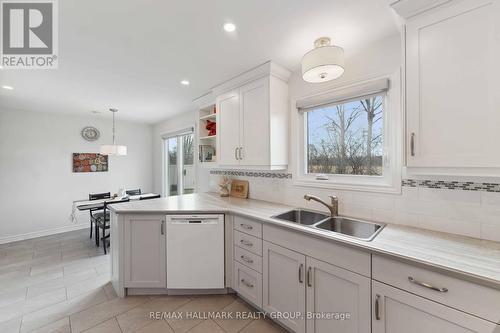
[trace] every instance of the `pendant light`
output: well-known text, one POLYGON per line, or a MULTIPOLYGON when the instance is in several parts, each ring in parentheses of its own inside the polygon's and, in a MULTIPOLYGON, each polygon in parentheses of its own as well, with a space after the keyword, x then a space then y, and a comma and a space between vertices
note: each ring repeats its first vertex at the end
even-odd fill
POLYGON ((314 43, 315 48, 304 55, 302 61, 302 75, 304 80, 308 82, 315 83, 325 82, 336 79, 343 75, 344 71, 344 51, 341 47, 332 45, 329 37, 322 37, 317 39, 314 43))
POLYGON ((100 148, 100 153, 104 155, 110 155, 123 156, 127 155, 127 146, 121 145, 116 145, 115 142, 115 115, 118 111, 118 109, 110 108, 109 111, 112 112, 112 119, 113 124, 112 131, 112 145, 102 145, 100 148))

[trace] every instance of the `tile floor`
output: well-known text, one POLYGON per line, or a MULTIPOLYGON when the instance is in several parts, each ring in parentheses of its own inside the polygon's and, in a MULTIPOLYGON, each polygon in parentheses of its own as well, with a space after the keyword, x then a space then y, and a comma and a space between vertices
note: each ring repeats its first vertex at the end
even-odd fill
POLYGON ((134 332, 149 333, 160 332, 225 333, 240 332, 245 333, 286 332, 270 320, 248 318, 248 313, 257 316, 251 307, 234 295, 190 296, 132 296, 121 299, 117 297, 110 283, 110 258, 88 238, 88 229, 7 244, 0 244, 0 333, 51 332, 63 333, 76 332, 109 333, 134 332), (208 319, 200 318, 185 318, 188 313, 208 316, 208 312, 215 312, 216 316, 208 319), (229 319, 220 317, 226 312, 234 316, 242 312, 247 318, 229 319), (170 314, 170 318, 164 316, 160 319, 150 319, 150 312, 156 312, 170 314))

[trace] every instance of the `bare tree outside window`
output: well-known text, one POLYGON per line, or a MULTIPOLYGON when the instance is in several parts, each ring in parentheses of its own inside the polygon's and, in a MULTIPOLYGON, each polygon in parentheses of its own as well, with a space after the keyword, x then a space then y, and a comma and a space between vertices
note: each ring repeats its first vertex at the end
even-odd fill
POLYGON ((383 95, 376 95, 341 104, 317 108, 307 112, 307 172, 321 174, 336 174, 381 176, 383 169, 383 113, 384 99, 383 95))

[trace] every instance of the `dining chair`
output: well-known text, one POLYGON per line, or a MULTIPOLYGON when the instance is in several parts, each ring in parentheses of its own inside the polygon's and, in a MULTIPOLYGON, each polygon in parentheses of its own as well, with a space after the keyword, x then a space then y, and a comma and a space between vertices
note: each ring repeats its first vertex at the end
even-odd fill
POLYGON ((126 190, 126 194, 130 196, 141 195, 141 189, 136 189, 132 190, 126 190))
MULTIPOLYGON (((90 210, 89 208, 90 218, 90 238, 92 238, 93 228, 95 224, 97 217, 98 217, 103 214, 103 208, 91 208, 90 210)), ((99 193, 89 194, 89 201, 99 200, 111 198, 111 194, 110 192, 107 192, 103 193, 99 193)), ((98 239, 96 239, 96 243, 98 246, 98 239)))
MULTIPOLYGON (((95 230, 96 238, 100 238, 103 242, 104 254, 107 254, 107 246, 110 244, 106 241, 110 238, 110 234, 106 235, 106 230, 110 230, 110 217, 109 206, 120 203, 128 202, 131 199, 127 198, 119 200, 115 200, 104 203, 103 214, 97 221, 95 226, 95 230), (100 230, 102 230, 102 239, 100 236, 100 230)), ((96 244, 99 246, 99 243, 96 244)))
POLYGON ((141 197, 138 199, 142 201, 143 200, 156 199, 161 197, 162 196, 158 194, 158 195, 151 196, 145 197, 141 197))

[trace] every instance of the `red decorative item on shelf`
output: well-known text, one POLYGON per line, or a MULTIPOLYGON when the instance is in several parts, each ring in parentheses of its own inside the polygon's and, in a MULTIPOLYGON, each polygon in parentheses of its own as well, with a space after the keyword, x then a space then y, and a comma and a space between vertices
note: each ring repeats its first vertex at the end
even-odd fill
POLYGON ((208 130, 208 136, 212 136, 216 135, 216 122, 210 121, 211 120, 206 120, 207 123, 205 128, 208 130))

